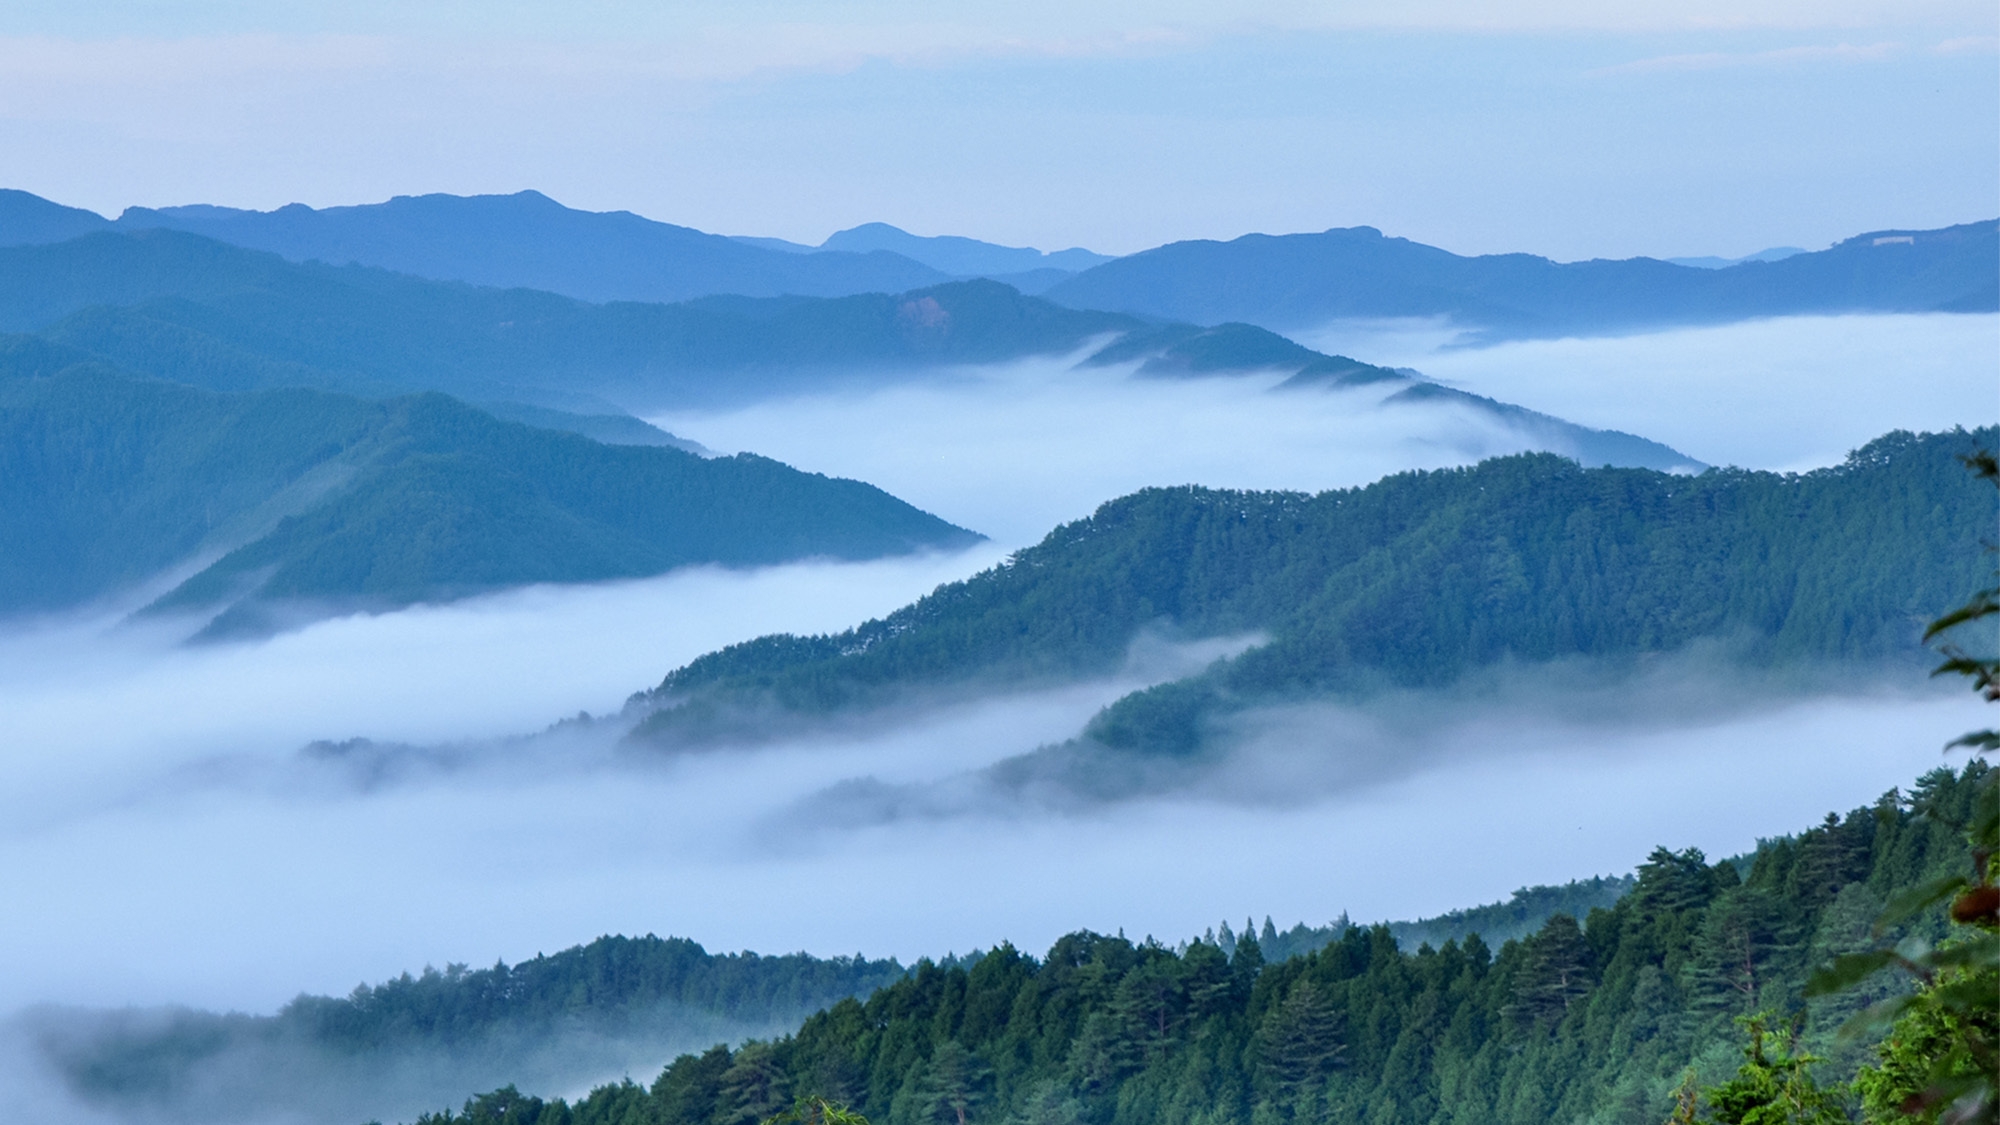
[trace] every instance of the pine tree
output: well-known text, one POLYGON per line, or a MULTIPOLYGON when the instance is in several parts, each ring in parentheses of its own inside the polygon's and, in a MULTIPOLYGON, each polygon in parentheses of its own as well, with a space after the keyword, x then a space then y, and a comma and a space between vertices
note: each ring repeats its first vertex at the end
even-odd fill
POLYGON ((737 1052, 729 1068, 720 1078, 715 1120, 720 1125, 755 1125, 786 1109, 790 1103, 787 1078, 770 1043, 752 1041, 737 1052))
POLYGON ((967 1125, 972 1108, 984 1100, 986 1087, 992 1072, 956 1039, 948 1039, 934 1049, 926 1067, 922 1090, 922 1118, 930 1123, 951 1122, 955 1125, 967 1125))
POLYGON ((1507 1014, 1520 1027, 1544 1027, 1558 1023, 1591 988, 1591 958, 1589 946, 1575 918, 1565 913, 1551 916, 1540 931, 1525 943, 1525 961, 1516 977, 1507 1014))
POLYGON ((1812 1066, 1821 1060, 1797 1050, 1795 1032, 1790 1029, 1770 1030, 1768 1016, 1760 1015, 1737 1019, 1750 1038, 1744 1050, 1745 1061, 1731 1080, 1704 1092, 1718 1125, 1850 1125, 1844 1106, 1844 1092, 1839 1088, 1822 1089, 1811 1076, 1812 1066))
POLYGON ((1313 980, 1298 981, 1259 1025, 1256 1044, 1258 1077, 1265 1092, 1282 1106, 1293 1106, 1303 1094, 1317 1086, 1338 1066, 1345 1047, 1341 1039, 1342 1017, 1313 980))

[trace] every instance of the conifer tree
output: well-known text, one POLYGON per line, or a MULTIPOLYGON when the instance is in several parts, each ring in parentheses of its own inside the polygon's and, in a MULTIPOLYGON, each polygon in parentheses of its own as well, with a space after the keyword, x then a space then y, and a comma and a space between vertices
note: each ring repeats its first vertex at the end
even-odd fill
POLYGON ((1551 1026, 1566 1016, 1572 1005, 1590 990, 1590 949, 1574 917, 1556 913, 1526 945, 1526 961, 1515 980, 1509 1014, 1519 1027, 1551 1026))
POLYGON ((1289 1107, 1336 1068, 1345 1049, 1340 1037, 1341 1017, 1316 984, 1308 978, 1294 985, 1285 997, 1264 1019, 1257 1034, 1258 1077, 1268 1096, 1289 1107))
POLYGON ((956 1039, 948 1039, 934 1049, 926 1067, 922 1089, 923 1119, 933 1125, 949 1122, 953 1125, 967 1125, 972 1109, 984 1099, 984 1091, 992 1072, 956 1039))

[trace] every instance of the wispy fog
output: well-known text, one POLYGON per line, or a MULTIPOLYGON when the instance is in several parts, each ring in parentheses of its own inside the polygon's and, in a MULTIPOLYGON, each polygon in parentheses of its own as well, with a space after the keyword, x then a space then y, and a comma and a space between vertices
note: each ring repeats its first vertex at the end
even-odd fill
POLYGON ((0 713, 7 714, 9 737, 0 748, 0 822, 18 825, 61 813, 71 799, 99 801, 107 791, 150 788, 165 773, 233 754, 289 751, 312 740, 354 738, 426 742, 526 733, 580 711, 615 712, 632 691, 649 686, 672 667, 713 648, 768 632, 835 630, 886 611, 995 561, 998 549, 982 548, 964 554, 920 556, 861 564, 806 564, 738 572, 704 567, 649 580, 576 587, 536 587, 458 603, 326 621, 264 641, 176 650, 179 628, 154 632, 106 621, 50 622, 0 635, 0 713))
POLYGON ((1362 484, 1394 471, 1462 464, 1535 446, 1532 438, 1450 403, 1382 407, 1383 389, 1274 392, 1279 375, 1238 375, 1184 380, 1131 378, 1127 367, 1078 368, 1071 357, 965 370, 942 378, 862 392, 765 402, 724 412, 667 414, 649 420, 718 450, 760 452, 802 468, 870 481, 935 514, 1015 546, 1033 542, 1058 523, 1087 515, 1101 502, 1148 486, 1196 483, 1220 487, 1317 490, 1362 484))
MULTIPOLYGON (((756 627, 824 628, 899 601, 955 564, 937 561, 677 578, 590 591, 543 591, 457 607, 331 624, 262 646, 189 652, 123 650, 93 695, 55 667, 7 661, 0 702, 36 725, 4 758, 0 891, 10 907, 0 933, 0 1013, 42 1001, 105 1007, 174 1003, 269 1012, 300 990, 334 994, 428 964, 514 962, 610 933, 692 935, 712 948, 921 957, 1011 940, 1035 952, 1078 926, 1174 939, 1246 914, 1289 921, 1408 918, 1503 898, 1518 886, 1630 869, 1658 842, 1727 854, 1863 802, 1941 762, 1940 743, 1985 718, 1974 701, 1885 690, 1761 697, 1688 672, 1602 691, 1528 672, 1466 697, 1398 699, 1364 709, 1300 708, 1244 716, 1232 767, 1191 787, 1098 806, 996 800, 965 783, 995 763, 1071 737, 1102 704, 1144 683, 1185 674, 1245 639, 1182 647, 1151 640, 1111 679, 888 716, 876 727, 748 750, 665 757, 618 747, 616 724, 573 725, 548 736, 311 755, 298 750, 308 736, 408 738, 526 728, 526 717, 615 704, 621 690, 752 620, 730 615, 724 593, 762 604, 756 627), (860 815, 843 796, 856 787, 959 796, 924 816, 860 815), (517 658, 508 640, 540 649, 541 661, 517 658)), ((526 1044, 512 1071, 548 1093, 653 1071, 687 1036, 730 1032, 699 1013, 639 1043, 605 1042, 599 1055, 526 1044)), ((49 1101, 41 1121, 93 1120, 0 1041, 0 1086, 30 1085, 49 1101)), ((74 648, 62 655, 71 675, 89 670, 74 648)), ((309 1066, 298 1081, 333 1081, 309 1066)))
MULTIPOLYGON (((1939 762, 1938 745, 1981 718, 1976 703, 1866 692, 1706 711, 1664 706, 1618 715, 1541 698, 1532 681, 1409 730, 1371 714, 1295 713, 1269 717, 1259 735, 1266 772, 1227 785, 1084 811, 969 806, 962 815, 861 824, 827 790, 858 777, 900 786, 936 784, 1072 734, 1097 707, 1146 680, 1181 671, 1156 655, 1148 667, 1112 680, 957 705, 860 733, 746 751, 663 758, 616 752, 603 729, 508 746, 462 746, 452 764, 365 785, 341 761, 302 757, 288 738, 247 739, 230 759, 134 762, 153 720, 146 708, 110 701, 91 720, 100 735, 30 769, 27 793, 69 780, 59 808, 11 820, 0 847, 9 912, 0 950, 9 965, 0 1009, 42 999, 99 1004, 178 1002, 269 1009, 299 990, 335 992, 427 963, 512 961, 610 932, 690 934, 714 947, 916 956, 1012 939, 1031 950, 1080 925, 1175 937, 1244 913, 1299 919, 1410 917, 1501 897, 1518 885, 1630 868, 1656 842, 1728 853, 1863 801, 1939 762)), ((396 722, 394 708, 357 706, 344 729, 396 722)), ((228 682, 181 668, 166 672, 187 688, 224 692, 228 682)), ((8 694, 50 716, 58 704, 17 679, 8 694)), ((1679 684, 1643 688, 1669 701, 1685 697, 1679 684)))
MULTIPOLYGON (((1115 678, 906 711, 808 741, 674 757, 621 748, 617 722, 573 723, 538 738, 516 738, 583 710, 602 716, 691 656, 772 630, 833 631, 889 610, 1139 486, 1182 483, 1314 490, 1524 448, 1521 436, 1458 406, 1386 407, 1367 392, 1271 393, 1274 376, 1149 382, 1045 360, 849 395, 658 420, 717 449, 754 449, 806 468, 865 479, 997 541, 968 555, 681 574, 593 588, 539 588, 445 606, 324 622, 268 641, 194 649, 105 621, 50 622, 0 635, 0 964, 0 1016, 28 1004, 187 1004, 268 1012, 299 991, 335 994, 429 964, 513 962, 609 933, 690 935, 712 948, 919 957, 1011 940, 1033 952, 1078 926, 1174 939, 1245 914, 1291 921, 1409 918, 1502 898, 1519 886, 1631 869, 1657 843, 1727 854, 1861 803, 1941 762, 1940 744, 1983 719, 1975 702, 1906 685, 1841 690, 1730 686, 1690 665, 1605 692, 1566 673, 1516 672, 1472 694, 1245 714, 1230 769, 1136 799, 1090 805, 1002 799, 980 780, 989 766, 1073 737, 1100 706, 1137 686, 1184 674, 1246 637, 1189 647, 1148 640, 1115 678), (887 815, 854 794, 916 795, 887 815), (306 754, 309 741, 372 739, 371 743, 306 754)), ((1701 459, 1772 465, 1824 463, 1888 426, 1990 421, 1996 317, 1900 317, 1765 323, 1635 338, 1444 350, 1442 331, 1397 331, 1336 348, 1373 362, 1406 363, 1500 399, 1666 441, 1701 459)), ((0 1046, 0 1087, 29 1084, 29 1060, 0 1046)), ((618 1076, 601 1072, 580 1063, 571 1084, 618 1076)))
POLYGON ((1783 318, 1629 336, 1508 343, 1486 348, 1452 348, 1459 334, 1448 325, 1429 322, 1336 324, 1294 335, 1306 345, 1390 366, 1410 366, 1467 390, 1556 415, 1591 427, 1624 430, 1660 441, 1706 463, 1793 470, 1835 464, 1850 450, 1891 429, 1935 430, 1992 423, 2000 411, 2000 315, 1936 314, 1783 318))

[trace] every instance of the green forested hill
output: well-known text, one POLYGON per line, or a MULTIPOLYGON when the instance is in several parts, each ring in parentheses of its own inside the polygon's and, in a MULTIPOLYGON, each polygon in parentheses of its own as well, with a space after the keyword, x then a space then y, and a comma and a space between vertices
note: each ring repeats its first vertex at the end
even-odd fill
POLYGON ((709 460, 675 448, 605 445, 582 436, 508 422, 436 393, 370 401, 303 388, 226 394, 124 375, 39 341, 15 339, 0 366, 0 612, 54 609, 121 590, 191 561, 198 571, 157 603, 157 610, 214 612, 235 603, 211 630, 262 629, 281 622, 287 610, 393 606, 532 582, 570 582, 650 575, 693 563, 756 565, 810 557, 855 559, 966 545, 978 538, 865 484, 805 473, 751 454, 709 460))
POLYGON ((985 688, 1112 672, 1139 631, 1153 626, 1187 638, 1263 633, 1268 640, 1196 677, 1128 697, 1101 714, 1088 731, 1096 746, 1151 755, 1191 753, 1219 711, 1335 691, 1438 686, 1502 661, 1537 663, 1573 657, 1628 659, 1711 640, 1753 663, 1867 662, 1912 654, 1931 611, 1977 583, 1981 540, 1995 525, 1995 495, 1966 474, 1955 456, 1997 435, 1886 435, 1833 468, 1800 475, 1725 470, 1689 477, 1632 469, 1586 469, 1551 455, 1510 456, 1465 469, 1399 474, 1362 488, 1309 495, 1152 488, 1108 504, 996 568, 838 636, 773 636, 733 646, 678 669, 634 705, 648 711, 634 737, 670 747, 726 733, 748 736, 781 715, 788 722, 889 701, 915 688, 985 688))
MULTIPOLYGON (((811 1013, 894 984, 907 974, 895 960, 709 953, 692 940, 609 937, 514 965, 474 971, 458 964, 359 987, 345 997, 300 995, 269 1018, 194 1010, 53 1013, 30 1029, 44 1056, 78 1096, 101 1108, 143 1110, 168 1121, 235 1122, 278 1118, 351 1125, 363 1115, 454 1100, 499 1082, 512 1081, 538 1088, 574 1086, 577 1074, 652 1073, 670 1054, 727 1039, 788 1033, 811 1013)), ((1598 878, 1556 887, 1523 888, 1508 901, 1388 927, 1406 948, 1470 934, 1525 936, 1561 907, 1609 905, 1630 889, 1631 880, 1598 878)), ((1244 929, 1270 962, 1317 951, 1348 933, 1347 922, 1277 931, 1267 919, 1260 934, 1244 929)), ((1233 953, 1238 940, 1226 923, 1207 941, 1233 953)), ((970 968, 984 953, 932 963, 970 968)))
POLYGON ((505 1080, 566 1083, 575 1072, 600 1073, 635 1057, 650 1071, 664 1054, 704 1046, 713 1039, 775 1034, 841 999, 868 994, 901 978, 906 969, 892 960, 710 953, 692 940, 607 937, 551 955, 475 971, 459 964, 357 988, 346 997, 300 996, 270 1017, 195 1011, 47 1012, 27 1028, 47 1061, 82 1100, 101 1109, 135 1113, 154 1121, 356 1121, 396 1105, 423 1104, 438 1090, 474 1091, 505 1080))
MULTIPOLYGON (((1812 968, 1873 942, 1869 928, 1887 899, 1941 872, 1964 869, 1967 852, 1961 829, 1988 769, 1976 762, 1962 774, 1934 771, 1906 798, 1897 793, 1790 838, 1767 841, 1744 863, 1708 863, 1699 851, 1658 849, 1638 870, 1635 888, 1610 908, 1553 916, 1532 936, 1494 948, 1478 937, 1401 949, 1385 927, 1355 927, 1313 954, 1267 965, 1255 940, 1239 940, 1231 954, 1205 941, 1174 948, 1081 932, 1063 938, 1040 960, 1003 946, 968 967, 921 964, 909 978, 811 1017, 792 1035, 679 1057, 649 1085, 606 1085, 571 1105, 504 1089, 418 1120, 421 1125, 734 1125, 758 1122, 804 1095, 848 1104, 881 1125, 1007 1122, 1022 1125, 1214 1125, 1312 1122, 1327 1125, 1657 1125, 1671 1113, 1675 1086, 1690 1065, 1713 1083, 1740 1061, 1737 1014, 1804 1011, 1806 1045, 1826 1059, 1824 1080, 1848 1075, 1867 1057, 1866 1043, 1838 1041, 1833 1033, 1852 1012, 1904 985, 1885 975, 1854 991, 1807 1002, 1801 991, 1812 968)), ((1942 910, 1909 923, 1909 932, 1934 938, 1945 930, 1942 910)))

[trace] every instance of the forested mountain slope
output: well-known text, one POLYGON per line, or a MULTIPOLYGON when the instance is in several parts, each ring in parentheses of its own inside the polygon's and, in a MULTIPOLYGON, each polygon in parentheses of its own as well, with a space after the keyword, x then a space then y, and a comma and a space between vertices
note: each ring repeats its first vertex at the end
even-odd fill
MULTIPOLYGON (((1660 847, 1639 867, 1633 892, 1581 919, 1555 914, 1533 936, 1495 948, 1480 938, 1400 949, 1386 928, 1354 928, 1317 953, 1268 965, 1254 940, 1239 940, 1232 954, 1203 941, 1178 949, 1079 931, 1059 940, 1041 960, 1003 946, 969 967, 920 964, 909 978, 811 1017, 791 1036, 681 1056, 651 1083, 604 1086, 572 1105, 505 1089, 419 1119, 420 1125, 723 1125, 760 1121, 806 1095, 849 1105, 881 1125, 1012 1122, 1028 1125, 1180 1125, 1306 1121, 1340 1125, 1546 1125, 1551 1122, 1657 1125, 1673 1111, 1673 1091, 1690 1065, 1712 1083, 1736 1068, 1741 1037, 1732 1017, 1759 1011, 1806 1013, 1806 1046, 1826 1059, 1823 1080, 1847 1076, 1867 1057, 1867 1043, 1837 1041, 1834 1031, 1865 1004, 1906 986, 1902 977, 1877 976, 1858 990, 1807 1001, 1806 976, 1834 956, 1872 946, 1871 926, 1886 901, 1934 876, 1966 868, 1963 830, 1988 768, 1976 762, 1962 774, 1935 770, 1906 797, 1898 792, 1795 836, 1763 842, 1744 866, 1660 847)), ((1906 924, 1903 932, 1934 939, 1946 931, 1942 908, 1906 924)))
POLYGON ((1202 750, 1215 717, 1246 706, 1389 687, 1437 687, 1504 660, 1530 664, 1579 657, 1626 660, 1714 641, 1753 665, 1856 663, 1911 657, 1930 610, 1976 584, 1996 513, 1994 494, 1966 475, 1956 456, 2000 436, 1989 430, 1930 435, 1890 434, 1853 453, 1843 465, 1800 475, 1718 469, 1693 478, 1633 469, 1587 469, 1548 454, 1499 458, 1471 468, 1399 474, 1362 488, 1308 494, 1153 488, 1112 502, 995 568, 837 636, 760 638, 697 659, 633 702, 644 716, 632 737, 664 748, 749 737, 933 691, 979 691, 1111 673, 1142 628, 1190 638, 1263 634, 1270 639, 1198 676, 1122 699, 1091 724, 1088 742, 1124 754, 1183 757, 1202 750))
POLYGON ((979 538, 862 483, 805 473, 754 455, 709 459, 675 448, 603 444, 579 435, 505 421, 437 393, 371 401, 306 389, 224 393, 128 376, 31 338, 0 342, 0 612, 49 611, 136 586, 180 565, 196 571, 153 606, 156 611, 216 615, 210 632, 262 631, 299 617, 454 597, 523 583, 588 581, 649 575, 690 564, 756 565, 813 557, 857 559, 968 545, 979 538))
POLYGON ((1561 263, 1522 253, 1468 257, 1361 227, 1279 236, 1252 234, 1227 242, 1201 240, 1173 243, 1098 266, 1048 288, 1046 297, 1068 305, 1194 322, 1245 321, 1284 331, 1344 318, 1445 317, 1490 339, 1617 331, 1806 313, 2000 311, 2000 286, 1992 266, 2000 252, 2000 219, 1931 230, 1878 231, 1855 236, 1827 250, 1715 269, 1680 266, 1647 258, 1561 263))
MULTIPOLYGON (((103 1109, 139 1109, 156 1119, 243 1123, 275 1117, 349 1125, 369 1114, 410 1113, 509 1081, 536 1089, 567 1088, 621 1071, 648 1075, 674 1054, 724 1040, 785 1034, 814 1012, 892 985, 908 972, 893 960, 709 953, 690 939, 608 937, 516 965, 473 971, 457 965, 356 988, 348 997, 299 996, 271 1017, 257 1017, 184 1009, 162 1012, 46 1011, 24 1024, 40 1052, 78 1096, 103 1109)), ((1630 877, 1521 889, 1508 901, 1388 926, 1405 948, 1469 935, 1526 936, 1563 908, 1610 906, 1632 887, 1630 877)), ((1352 927, 1343 919, 1327 926, 1276 930, 1267 917, 1262 932, 1243 929, 1269 962, 1306 955, 1342 939, 1352 927)), ((1226 923, 1205 939, 1229 955, 1240 940, 1226 923)), ((977 952, 926 964, 971 967, 985 954, 977 952)))
POLYGON ((355 989, 347 997, 300 996, 269 1017, 187 1010, 107 1012, 43 1011, 24 1024, 40 1051, 79 1097, 103 1109, 139 1112, 149 1120, 201 1122, 299 1121, 352 1123, 453 1090, 453 1098, 509 1080, 563 1086, 628 1065, 649 1072, 670 1055, 724 1039, 782 1033, 812 1013, 849 997, 864 996, 901 978, 906 970, 893 960, 709 953, 693 940, 607 937, 551 955, 475 971, 458 964, 355 989))

